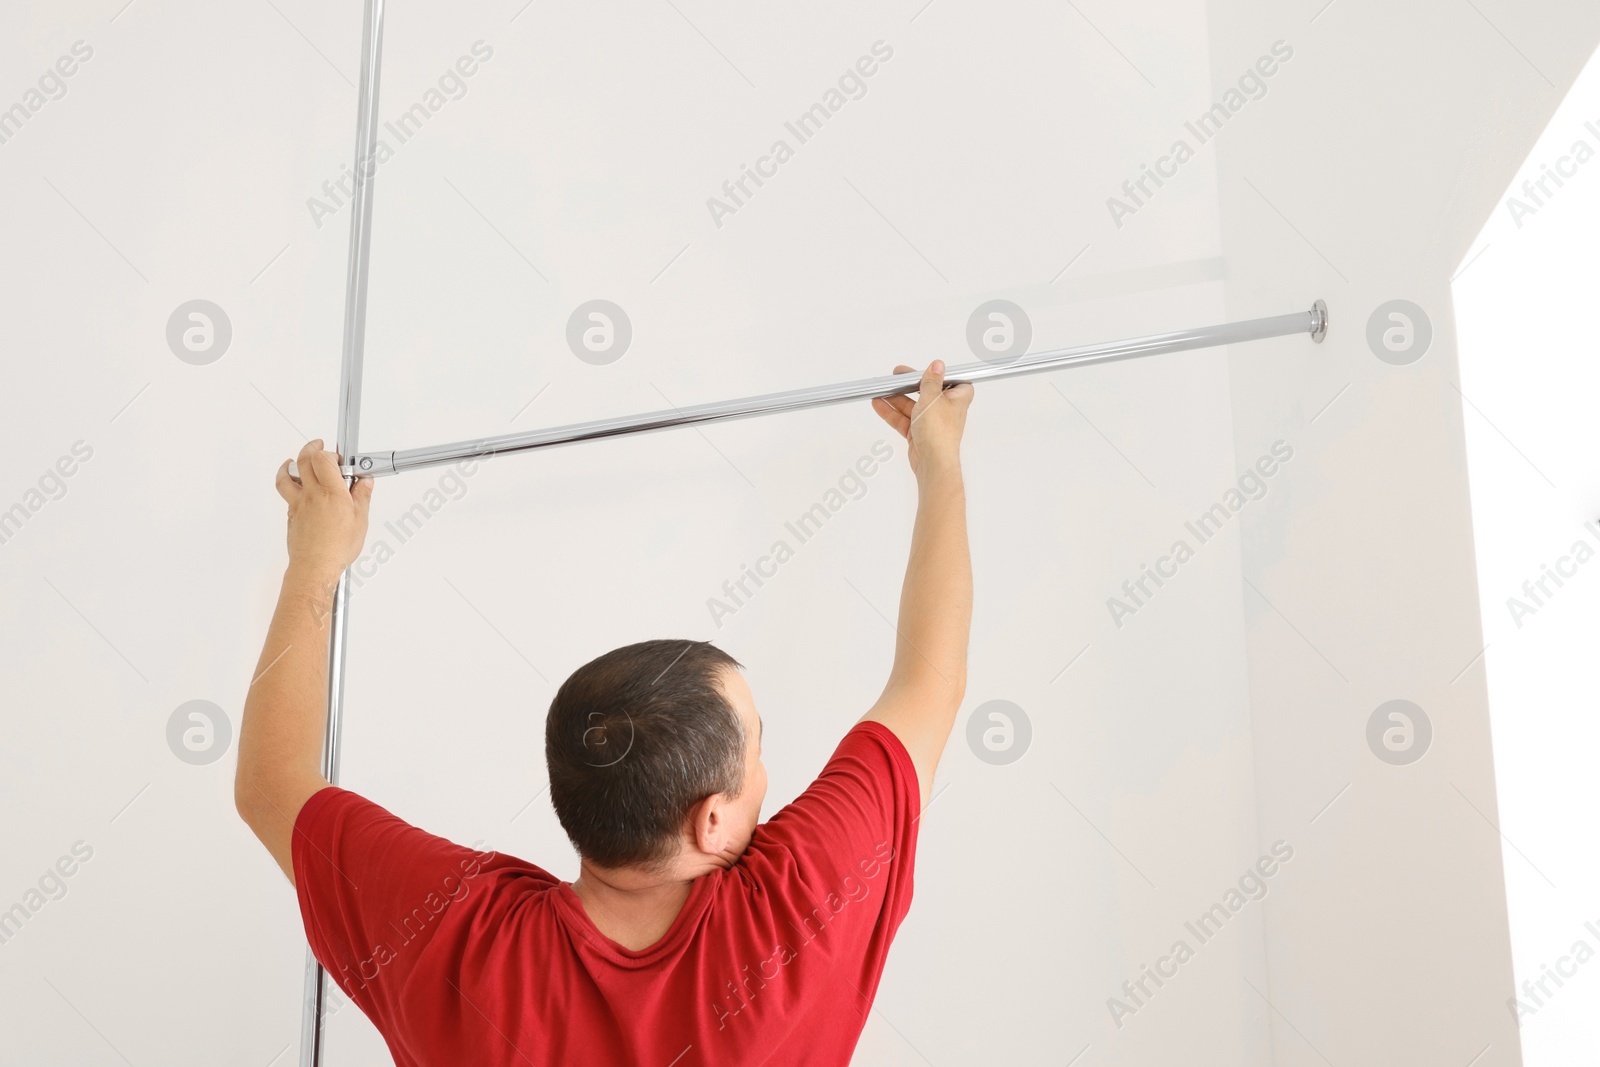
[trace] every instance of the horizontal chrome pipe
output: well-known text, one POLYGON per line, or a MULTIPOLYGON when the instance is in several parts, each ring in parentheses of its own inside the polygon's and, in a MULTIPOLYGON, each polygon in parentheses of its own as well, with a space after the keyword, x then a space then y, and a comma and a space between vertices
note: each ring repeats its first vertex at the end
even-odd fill
MULTIPOLYGON (((343 469, 347 476, 380 476, 470 459, 537 450, 552 446, 916 392, 920 381, 920 371, 725 401, 434 446, 383 452, 360 452, 348 458, 343 469)), ((946 385, 994 380, 1069 367, 1076 367, 1302 333, 1320 343, 1326 335, 1328 316, 1326 304, 1319 299, 1309 311, 1026 355, 1004 362, 980 362, 946 369, 946 385)))

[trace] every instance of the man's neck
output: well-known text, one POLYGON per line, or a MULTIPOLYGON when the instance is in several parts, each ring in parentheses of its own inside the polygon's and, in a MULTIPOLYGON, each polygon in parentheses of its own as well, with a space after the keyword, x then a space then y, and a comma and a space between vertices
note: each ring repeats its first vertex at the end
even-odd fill
POLYGON ((579 877, 571 884, 588 916, 602 934, 634 951, 649 947, 666 934, 687 900, 696 879, 721 867, 712 856, 684 857, 664 871, 648 872, 633 868, 601 868, 582 860, 579 877))

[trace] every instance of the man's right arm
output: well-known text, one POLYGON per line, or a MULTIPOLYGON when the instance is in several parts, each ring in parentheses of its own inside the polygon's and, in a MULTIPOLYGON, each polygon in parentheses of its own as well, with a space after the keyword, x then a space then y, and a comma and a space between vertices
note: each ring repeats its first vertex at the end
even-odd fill
MULTIPOLYGON (((974 387, 967 383, 944 389, 942 361, 935 361, 924 373, 916 404, 905 397, 878 399, 872 403, 881 416, 907 438, 919 496, 909 558, 900 602, 894 662, 885 689, 863 720, 881 722, 900 738, 917 769, 923 809, 929 803, 933 778, 964 695, 972 603, 972 580, 959 445, 974 387)), ((895 373, 913 369, 900 365, 895 373)))

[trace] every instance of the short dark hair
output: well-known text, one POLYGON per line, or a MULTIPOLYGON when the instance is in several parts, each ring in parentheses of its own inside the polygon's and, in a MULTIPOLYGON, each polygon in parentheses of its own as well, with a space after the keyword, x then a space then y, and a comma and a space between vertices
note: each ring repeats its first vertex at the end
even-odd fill
POLYGON ((717 676, 724 667, 743 668, 734 658, 706 641, 652 640, 615 648, 579 668, 560 686, 550 706, 545 730, 551 799, 561 825, 581 856, 604 867, 662 868, 678 853, 685 819, 694 804, 717 792, 737 797, 744 785, 745 729, 720 687, 717 676))

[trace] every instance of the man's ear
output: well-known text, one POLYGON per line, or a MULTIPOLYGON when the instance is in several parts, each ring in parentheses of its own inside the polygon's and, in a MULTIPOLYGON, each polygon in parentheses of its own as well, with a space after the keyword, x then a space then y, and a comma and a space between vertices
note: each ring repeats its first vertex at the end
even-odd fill
POLYGON ((691 842, 698 851, 714 855, 719 854, 721 840, 726 822, 723 809, 727 799, 723 794, 711 794, 694 805, 689 814, 689 833, 691 842))

